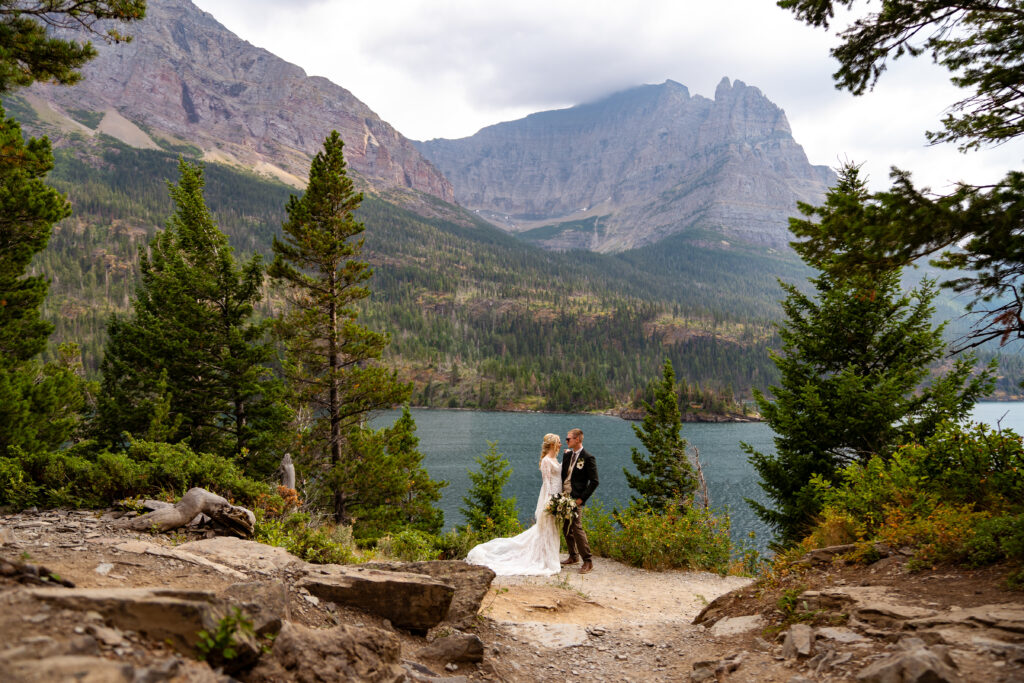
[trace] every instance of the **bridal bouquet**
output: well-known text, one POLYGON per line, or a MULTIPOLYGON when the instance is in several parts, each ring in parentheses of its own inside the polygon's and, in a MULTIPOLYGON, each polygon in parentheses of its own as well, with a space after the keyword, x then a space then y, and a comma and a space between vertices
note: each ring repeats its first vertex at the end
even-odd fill
POLYGON ((561 493, 556 493, 551 498, 545 510, 556 518, 563 521, 567 521, 571 519, 577 511, 578 507, 574 499, 561 493))

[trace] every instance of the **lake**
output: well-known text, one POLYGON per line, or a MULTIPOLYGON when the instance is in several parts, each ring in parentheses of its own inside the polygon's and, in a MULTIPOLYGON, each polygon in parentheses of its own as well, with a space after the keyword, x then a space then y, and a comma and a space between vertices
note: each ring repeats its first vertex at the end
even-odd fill
MULTIPOLYGON (((488 450, 488 441, 495 441, 514 471, 504 490, 505 497, 515 497, 521 523, 531 524, 540 484, 538 465, 542 435, 552 431, 560 436, 564 444, 566 431, 576 426, 584 431, 584 446, 597 458, 601 484, 590 501, 599 501, 607 508, 627 506, 633 492, 626 483, 623 467, 635 473, 630 456, 632 447, 641 448, 629 422, 616 417, 581 414, 523 413, 413 409, 424 464, 432 478, 449 481, 439 506, 444 512, 446 530, 465 521, 459 509, 471 484, 467 471, 479 469, 475 459, 488 450)), ((765 423, 684 423, 681 435, 698 449, 713 507, 730 511, 733 541, 745 540, 753 530, 758 547, 765 548, 772 534, 747 505, 745 498, 765 502, 757 477, 739 443, 744 442, 763 452, 773 452, 772 433, 765 423)), ((1024 435, 1024 402, 979 402, 972 414, 973 421, 1002 426, 1024 435)), ((377 428, 394 423, 399 411, 388 411, 377 416, 372 424, 377 428)))

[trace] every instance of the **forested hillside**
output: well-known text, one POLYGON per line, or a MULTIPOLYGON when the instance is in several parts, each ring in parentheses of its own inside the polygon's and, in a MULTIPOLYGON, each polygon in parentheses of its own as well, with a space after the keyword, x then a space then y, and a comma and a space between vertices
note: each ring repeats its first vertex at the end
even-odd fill
MULTIPOLYGON (((704 391, 749 396, 751 387, 766 387, 775 372, 766 352, 773 342, 770 320, 778 316, 774 278, 802 279, 801 265, 791 257, 708 242, 707 247, 694 247, 692 237, 614 256, 577 252, 552 254, 521 242, 466 214, 462 224, 425 218, 369 195, 357 215, 367 225, 365 255, 376 269, 366 319, 374 327, 391 333, 390 359, 415 386, 416 405, 567 410, 610 407, 626 401, 654 375, 667 356, 683 379, 704 391)), ((75 214, 59 225, 47 249, 39 255, 35 267, 53 278, 46 314, 58 326, 51 342, 79 341, 88 372, 98 367, 108 315, 127 306, 134 284, 139 249, 172 211, 166 184, 176 176, 176 155, 168 151, 137 150, 103 136, 96 140, 58 146, 51 183, 70 197, 75 214)), ((240 254, 266 253, 283 220, 285 202, 295 189, 222 164, 206 165, 206 199, 219 224, 240 254)))

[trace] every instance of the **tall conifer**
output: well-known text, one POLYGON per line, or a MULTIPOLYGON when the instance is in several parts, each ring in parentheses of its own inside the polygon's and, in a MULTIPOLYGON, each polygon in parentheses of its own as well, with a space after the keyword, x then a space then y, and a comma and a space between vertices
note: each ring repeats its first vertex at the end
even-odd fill
MULTIPOLYGON (((14 447, 30 453, 59 447, 71 434, 84 401, 81 383, 75 371, 77 348, 70 345, 61 347, 62 363, 43 363, 38 359, 54 327, 42 319, 40 311, 50 285, 46 275, 27 275, 32 259, 47 245, 55 223, 70 215, 70 206, 64 197, 43 182, 54 163, 48 139, 24 139, 19 125, 0 108, 0 457, 6 457, 14 447)), ((71 85, 82 77, 78 69, 97 53, 90 43, 54 37, 49 28, 76 26, 89 33, 117 41, 127 39, 106 23, 102 31, 95 23, 101 20, 135 21, 144 17, 146 0, 55 0, 44 2, 0 0, 0 95, 41 80, 71 85)))
POLYGON ((108 327, 109 339, 101 366, 103 375, 98 424, 101 434, 115 442, 123 431, 138 436, 151 435, 156 428, 168 442, 188 439, 192 450, 240 459, 252 474, 268 474, 276 464, 290 414, 281 402, 281 386, 266 366, 274 355, 266 334, 268 322, 255 322, 253 305, 260 300, 263 277, 262 259, 257 255, 238 265, 226 237, 215 225, 203 199, 203 174, 200 165, 180 160, 180 182, 169 189, 176 208, 167 225, 140 254, 141 279, 130 316, 113 316, 108 327), (166 401, 170 409, 159 409, 166 401))
MULTIPOLYGON (((779 327, 783 350, 773 357, 781 375, 780 385, 771 387, 774 400, 754 392, 762 415, 775 433, 775 453, 763 453, 743 445, 774 508, 749 500, 758 515, 776 529, 778 541, 785 546, 800 540, 821 507, 810 479, 815 473, 835 482, 840 469, 851 462, 866 462, 872 455, 889 456, 900 444, 927 439, 944 419, 958 420, 966 416, 976 400, 991 389, 991 370, 972 377, 974 358, 959 358, 947 373, 929 379, 929 367, 943 357, 942 327, 932 327, 934 285, 927 281, 911 292, 902 294, 898 267, 868 278, 847 272, 830 256, 805 257, 806 262, 822 271, 810 280, 815 290, 813 298, 790 284, 781 284, 788 295, 783 304, 786 319, 779 327)), ((824 207, 800 206, 803 212, 831 234, 852 234, 879 217, 855 166, 842 169, 838 184, 828 193, 824 207)), ((859 241, 843 244, 844 254, 861 248, 859 241)), ((792 219, 797 234, 810 221, 792 219)))
POLYGON ((666 359, 664 363, 662 380, 655 385, 653 403, 644 402, 645 416, 640 426, 632 425, 633 431, 646 449, 646 454, 635 447, 631 449, 632 460, 639 474, 633 474, 624 468, 628 485, 640 495, 632 497, 635 504, 646 506, 657 512, 667 511, 673 508, 682 509, 697 487, 697 480, 686 453, 688 443, 681 435, 682 421, 678 401, 674 370, 671 361, 666 359))
POLYGON ((340 135, 333 130, 312 162, 307 189, 301 198, 293 195, 287 206, 288 219, 283 226, 283 240, 275 239, 270 275, 286 284, 290 308, 281 321, 281 331, 286 347, 285 371, 299 405, 307 408, 311 426, 303 435, 304 465, 330 487, 336 521, 351 522, 353 498, 351 472, 365 456, 354 447, 353 430, 361 430, 369 413, 407 400, 412 388, 398 382, 396 373, 376 364, 388 342, 387 335, 374 332, 359 323, 357 304, 371 294, 365 285, 373 271, 360 258, 364 227, 353 215, 363 199, 347 174, 340 135))
POLYGON ((75 375, 61 365, 41 363, 37 357, 45 348, 54 326, 41 318, 41 308, 50 283, 45 275, 28 275, 31 261, 48 243, 54 224, 70 214, 70 207, 65 197, 45 184, 44 178, 54 165, 50 144, 46 138, 24 140, 18 123, 0 110, 0 266, 0 457, 7 455, 8 449, 15 446, 30 452, 56 448, 68 437, 76 422, 76 414, 83 401, 75 375))

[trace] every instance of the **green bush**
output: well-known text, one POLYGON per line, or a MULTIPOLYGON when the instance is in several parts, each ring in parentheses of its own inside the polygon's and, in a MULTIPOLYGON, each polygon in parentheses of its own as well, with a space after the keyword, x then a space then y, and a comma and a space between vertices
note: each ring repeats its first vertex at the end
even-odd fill
POLYGON ((803 545, 820 545, 825 541, 870 543, 878 540, 896 546, 909 546, 916 551, 909 568, 922 568, 945 562, 964 563, 981 566, 1005 560, 1024 563, 1024 449, 1021 438, 1011 431, 994 432, 984 425, 965 427, 947 423, 922 444, 909 444, 898 449, 888 458, 874 456, 863 464, 850 464, 843 472, 838 486, 817 478, 812 481, 825 503, 818 523, 803 545))
POLYGON ((965 543, 964 553, 966 561, 972 566, 979 567, 1005 560, 1010 560, 1024 564, 1024 514, 1009 516, 1002 516, 984 520, 975 527, 973 537, 965 543))
POLYGON ((19 459, 17 458, 0 457, 0 505, 7 506, 19 510, 32 506, 37 499, 39 488, 25 472, 19 459))
POLYGON ((270 517, 261 509, 256 509, 255 539, 262 543, 285 548, 288 552, 308 562, 318 564, 350 564, 358 562, 354 549, 350 528, 313 525, 309 513, 294 513, 282 518, 270 517))
POLYGON ((728 516, 717 516, 710 511, 698 509, 675 510, 659 513, 637 506, 632 506, 622 513, 610 515, 600 508, 585 511, 583 521, 593 552, 638 567, 655 570, 680 568, 713 571, 725 573, 729 570, 732 548, 729 534, 730 524, 728 516))
POLYGON ((184 444, 132 441, 127 451, 113 451, 98 448, 94 442, 86 441, 62 451, 29 454, 12 448, 10 457, 0 459, 0 504, 20 509, 32 506, 89 508, 104 507, 124 498, 147 496, 179 497, 192 487, 202 487, 244 505, 252 505, 260 495, 271 491, 266 484, 247 478, 236 464, 215 455, 195 453, 184 444))
POLYGON ((466 527, 459 527, 436 537, 435 544, 439 552, 439 559, 464 559, 472 548, 496 536, 485 536, 466 527))
POLYGON ((441 552, 437 545, 437 537, 419 530, 411 529, 405 529, 393 535, 387 535, 378 539, 376 546, 377 554, 385 557, 407 562, 436 560, 441 552))

